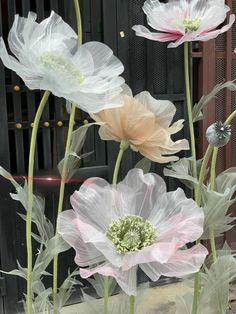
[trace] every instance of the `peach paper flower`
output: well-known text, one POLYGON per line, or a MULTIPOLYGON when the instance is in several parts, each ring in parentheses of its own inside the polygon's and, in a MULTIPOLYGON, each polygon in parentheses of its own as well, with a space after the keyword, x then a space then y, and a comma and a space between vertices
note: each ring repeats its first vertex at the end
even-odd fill
POLYGON ((87 278, 96 273, 114 277, 121 288, 129 295, 136 295, 137 279, 137 273, 138 265, 152 281, 157 281, 161 275, 172 277, 180 277, 197 272, 203 263, 208 251, 203 245, 198 244, 189 249, 184 248, 185 244, 197 240, 203 232, 204 213, 192 199, 187 199, 182 189, 171 192, 166 192, 166 184, 160 176, 150 173, 144 175, 142 169, 134 169, 129 172, 124 180, 117 184, 115 189, 103 179, 99 178, 88 179, 71 197, 72 210, 67 210, 59 215, 59 234, 76 250, 75 263, 82 267, 90 266, 87 268, 80 268, 80 274, 82 278, 87 278))
POLYGON ((171 123, 176 111, 174 104, 166 100, 157 100, 151 96, 149 92, 143 92, 133 97, 131 90, 125 85, 125 93, 123 96, 124 105, 121 107, 104 110, 96 114, 92 114, 91 116, 95 121, 104 123, 99 130, 100 137, 104 140, 112 140, 120 142, 123 140, 127 140, 132 150, 137 151, 144 156, 153 161, 160 163, 165 163, 178 160, 179 158, 175 156, 168 156, 176 153, 182 150, 189 150, 189 143, 185 139, 174 142, 171 139, 171 135, 182 129, 184 120, 179 120, 170 126, 171 123))
POLYGON ((147 16, 148 24, 154 29, 159 31, 155 33, 150 31, 142 25, 135 25, 133 28, 138 36, 144 37, 156 41, 164 42, 175 41, 169 44, 168 47, 175 48, 185 42, 198 41, 208 41, 229 30, 235 20, 235 15, 231 14, 229 18, 229 23, 218 30, 217 27, 225 21, 227 12, 231 9, 226 5, 224 0, 173 0, 166 3, 162 3, 158 0, 148 0, 144 3, 143 10, 147 16))

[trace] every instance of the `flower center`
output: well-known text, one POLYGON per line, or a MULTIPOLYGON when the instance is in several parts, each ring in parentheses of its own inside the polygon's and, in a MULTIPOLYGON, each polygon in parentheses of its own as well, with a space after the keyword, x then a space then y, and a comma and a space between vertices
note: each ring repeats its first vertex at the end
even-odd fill
POLYGON ((156 229, 151 223, 140 216, 132 215, 127 215, 112 222, 107 229, 106 234, 107 238, 112 241, 115 246, 118 253, 122 253, 138 251, 145 247, 149 246, 153 244, 157 238, 157 234, 156 229))
POLYGON ((186 18, 183 22, 183 26, 185 27, 185 31, 186 33, 189 32, 197 31, 200 25, 200 21, 201 22, 199 18, 197 18, 193 20, 187 19, 186 18))
POLYGON ((45 66, 54 71, 55 71, 66 74, 73 77, 74 79, 79 80, 80 84, 81 83, 85 80, 84 76, 79 70, 75 68, 74 64, 67 58, 62 55, 55 54, 50 52, 45 52, 40 56, 40 60, 45 66))

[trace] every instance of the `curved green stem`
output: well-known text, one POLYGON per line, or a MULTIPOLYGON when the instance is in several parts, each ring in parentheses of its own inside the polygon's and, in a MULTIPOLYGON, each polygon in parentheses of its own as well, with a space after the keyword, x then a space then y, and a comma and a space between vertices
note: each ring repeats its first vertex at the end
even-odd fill
POLYGON ((202 194, 202 190, 204 181, 207 168, 210 158, 212 154, 213 148, 211 145, 209 145, 203 159, 199 176, 199 181, 196 192, 196 204, 197 202, 198 206, 201 206, 202 194))
POLYGON ((129 314, 134 314, 135 312, 135 296, 130 296, 130 310, 129 314))
MULTIPOLYGON (((201 168, 199 176, 199 181, 196 192, 196 201, 199 207, 200 205, 201 207, 202 194, 202 190, 204 182, 206 172, 209 161, 212 154, 213 148, 211 145, 209 145, 206 152, 202 162, 201 168)), ((192 310, 192 314, 196 314, 197 312, 198 303, 199 297, 200 277, 200 276, 199 272, 195 274, 194 279, 194 294, 192 310)), ((197 243, 200 243, 200 241, 197 241, 197 243)))
MULTIPOLYGON (((120 145, 120 149, 118 154, 114 170, 113 178, 112 183, 113 187, 116 187, 117 183, 120 166, 123 155, 125 151, 129 146, 129 144, 127 140, 122 140, 120 145)), ((105 276, 104 279, 104 314, 108 314, 108 308, 109 290, 109 277, 105 276)))
POLYGON ((34 168, 35 150, 37 138, 37 133, 41 116, 48 99, 51 92, 45 91, 41 101, 34 119, 32 133, 31 137, 29 157, 28 176, 28 189, 27 204, 26 227, 26 236, 27 258, 27 295, 26 299, 27 307, 27 313, 32 314, 32 243, 31 234, 32 220, 33 198, 33 180, 34 168))
POLYGON ((115 187, 117 183, 118 175, 119 171, 122 158, 125 151, 129 146, 129 144, 127 140, 122 140, 120 146, 120 148, 118 156, 116 162, 113 176, 113 180, 112 183, 114 187, 115 187))
POLYGON ((108 307, 109 291, 109 278, 110 277, 106 276, 104 278, 104 314, 108 314, 109 313, 108 311, 108 307))
POLYGON ((79 47, 82 43, 82 24, 81 13, 80 9, 79 0, 74 0, 74 4, 76 16, 77 26, 78 42, 79 47))
MULTIPOLYGON (((71 143, 73 129, 75 117, 75 113, 76 107, 72 105, 69 122, 69 125, 67 137, 65 152, 65 156, 62 170, 59 197, 58 207, 57 212, 57 218, 62 211, 63 205, 64 195, 65 189, 66 175, 68 164, 68 155, 71 143)), ((53 261, 53 294, 54 314, 58 314, 58 303, 57 296, 58 274, 58 255, 55 255, 53 261)), ((57 236, 58 232, 58 223, 56 223, 56 231, 55 233, 57 236)))
POLYGON ((191 148, 191 152, 193 159, 193 177, 197 178, 197 173, 196 156, 196 152, 194 128, 193 124, 192 109, 191 95, 190 88, 189 66, 189 46, 188 42, 184 42, 184 61, 185 77, 186 95, 187 105, 188 119, 190 136, 191 148))
MULTIPOLYGON (((74 104, 72 104, 70 115, 68 132, 67 137, 65 152, 65 156, 62 170, 59 197, 57 213, 57 219, 62 210, 65 190, 65 185, 66 175, 68 164, 68 155, 71 143, 73 129, 75 117, 75 114, 76 108, 74 104)), ((58 299, 57 295, 58 277, 58 255, 55 255, 53 261, 53 300, 54 314, 58 313, 58 299)), ((76 15, 78 35, 78 46, 81 46, 82 42, 82 26, 80 9, 79 0, 74 0, 74 4, 76 15)), ((57 236, 58 232, 58 223, 56 223, 56 231, 55 233, 57 236)))
MULTIPOLYGON (((210 181, 210 188, 213 192, 215 190, 215 186, 216 170, 216 165, 218 153, 219 148, 214 148, 212 158, 211 164, 210 181)), ((214 229, 212 227, 210 230, 210 242, 211 250, 213 258, 214 263, 215 262, 217 258, 216 248, 215 239, 214 229)))

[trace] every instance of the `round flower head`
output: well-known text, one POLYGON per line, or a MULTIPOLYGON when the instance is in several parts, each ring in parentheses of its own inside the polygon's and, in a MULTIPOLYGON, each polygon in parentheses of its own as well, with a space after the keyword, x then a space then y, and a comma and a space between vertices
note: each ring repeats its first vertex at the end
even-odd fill
POLYGON ((123 107, 104 110, 96 114, 91 115, 94 120, 103 123, 99 131, 101 139, 118 141, 127 140, 132 150, 138 151, 144 156, 155 162, 164 163, 178 160, 179 158, 175 156, 170 156, 182 150, 188 150, 189 146, 188 141, 184 139, 173 142, 171 139, 171 135, 182 129, 184 120, 179 120, 170 126, 176 111, 175 106, 170 101, 164 100, 157 100, 151 96, 149 92, 143 92, 133 97, 130 89, 125 85, 125 92, 123 95, 123 107))
POLYGON ((229 141, 231 137, 231 130, 230 125, 227 125, 223 123, 220 121, 218 121, 209 126, 206 131, 206 136, 208 143, 214 147, 221 147, 227 144, 229 141))
POLYGON ((78 39, 76 34, 71 27, 62 20, 62 18, 52 11, 50 17, 44 20, 40 24, 36 22, 37 14, 30 12, 27 18, 16 16, 8 37, 8 41, 10 49, 15 57, 8 55, 3 39, 0 37, 0 56, 5 66, 16 72, 30 89, 37 89, 48 90, 58 97, 63 97, 73 102, 80 108, 88 112, 96 112, 106 108, 114 107, 120 105, 120 99, 119 94, 122 90, 120 86, 124 81, 119 75, 123 70, 123 65, 113 54, 112 50, 107 46, 98 42, 90 42, 78 47, 78 39))
POLYGON ((93 178, 86 181, 71 197, 72 210, 68 210, 59 215, 59 232, 62 236, 76 251, 75 262, 82 267, 89 266, 89 268, 80 269, 81 278, 91 277, 95 272, 107 276, 113 276, 124 291, 131 296, 136 294, 136 282, 138 265, 148 275, 151 280, 157 281, 161 275, 172 277, 181 277, 198 271, 206 257, 207 251, 200 243, 190 249, 182 249, 188 242, 192 242, 199 238, 203 232, 203 223, 204 217, 203 212, 192 199, 188 199, 180 188, 173 192, 166 192, 166 186, 164 180, 156 174, 145 174, 139 169, 132 169, 122 182, 118 183, 115 189, 104 180, 100 178, 93 178))
POLYGON ((147 16, 148 24, 154 29, 158 31, 157 33, 150 32, 147 28, 141 25, 137 25, 132 28, 136 31, 136 35, 156 41, 165 42, 174 41, 167 46, 173 48, 178 46, 185 42, 198 41, 207 41, 216 37, 220 34, 226 32, 231 27, 235 20, 235 15, 230 15, 229 23, 220 29, 216 29, 219 25, 223 23, 226 18, 226 14, 231 9, 225 5, 225 0, 173 0, 166 3, 162 3, 158 0, 148 0, 144 3, 143 10, 147 16))

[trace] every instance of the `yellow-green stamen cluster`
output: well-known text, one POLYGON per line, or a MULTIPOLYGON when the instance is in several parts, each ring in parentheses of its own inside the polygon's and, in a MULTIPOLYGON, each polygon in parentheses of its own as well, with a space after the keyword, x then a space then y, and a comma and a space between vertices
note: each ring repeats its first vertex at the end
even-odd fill
POLYGON ((82 73, 77 69, 75 69, 75 67, 68 58, 67 58, 62 55, 54 54, 56 53, 44 52, 40 57, 40 61, 48 68, 53 70, 54 71, 64 73, 68 73, 69 76, 71 76, 76 79, 81 83, 83 82, 85 78, 84 77, 82 73))
POLYGON ((183 22, 183 23, 185 30, 186 33, 189 32, 197 31, 200 26, 201 21, 200 20, 199 18, 193 20, 187 19, 186 18, 183 22))
POLYGON ((132 215, 127 215, 112 222, 109 226, 106 233, 107 238, 112 241, 116 248, 118 253, 134 252, 143 249, 143 248, 152 245, 156 241, 157 237, 157 233, 155 227, 151 223, 140 216, 132 215))

